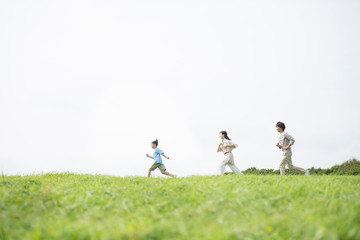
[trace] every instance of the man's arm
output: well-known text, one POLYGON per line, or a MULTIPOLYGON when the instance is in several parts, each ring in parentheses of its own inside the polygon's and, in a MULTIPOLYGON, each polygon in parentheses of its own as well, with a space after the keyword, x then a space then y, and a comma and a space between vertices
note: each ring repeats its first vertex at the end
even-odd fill
POLYGON ((153 157, 148 154, 146 154, 146 156, 152 159, 155 159, 153 157))
POLYGON ((289 149, 293 144, 294 146, 295 141, 293 137, 287 133, 286 134, 285 136, 290 142, 288 146, 284 147, 285 150, 289 149))
POLYGON ((161 155, 167 159, 169 159, 168 155, 167 157, 164 153, 161 155))
POLYGON ((284 135, 280 135, 279 142, 275 145, 280 149, 284 148, 283 147, 284 137, 284 135))

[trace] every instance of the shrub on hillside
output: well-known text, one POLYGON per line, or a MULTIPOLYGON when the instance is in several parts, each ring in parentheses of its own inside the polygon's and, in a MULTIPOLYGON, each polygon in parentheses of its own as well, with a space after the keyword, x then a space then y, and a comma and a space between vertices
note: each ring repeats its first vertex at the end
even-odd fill
MULTIPOLYGON (((315 168, 313 167, 309 169, 310 174, 313 175, 360 175, 360 161, 359 161, 354 158, 353 158, 339 165, 335 165, 330 168, 324 169, 319 168, 315 168)), ((267 169, 258 169, 254 167, 250 168, 249 168, 244 171, 242 171, 243 174, 250 175, 277 175, 281 174, 279 170, 267 169)), ((298 175, 300 174, 292 170, 286 169, 286 174, 289 175, 298 175)), ((224 173, 227 174, 232 174, 230 173, 224 173)))
POLYGON ((360 173, 360 161, 359 161, 354 158, 343 163, 336 168, 336 170, 335 174, 342 175, 359 175, 360 173))

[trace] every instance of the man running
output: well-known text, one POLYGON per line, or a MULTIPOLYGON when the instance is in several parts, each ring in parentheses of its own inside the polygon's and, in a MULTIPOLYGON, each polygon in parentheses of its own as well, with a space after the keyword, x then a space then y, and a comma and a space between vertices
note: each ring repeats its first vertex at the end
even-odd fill
POLYGON ((280 173, 281 175, 285 175, 285 166, 287 165, 289 169, 305 174, 307 176, 309 176, 309 171, 299 167, 294 166, 292 162, 292 154, 291 147, 295 142, 294 138, 291 135, 284 131, 285 129, 285 124, 282 122, 277 122, 276 126, 276 130, 280 133, 279 142, 275 145, 280 149, 282 149, 282 160, 280 164, 280 173))

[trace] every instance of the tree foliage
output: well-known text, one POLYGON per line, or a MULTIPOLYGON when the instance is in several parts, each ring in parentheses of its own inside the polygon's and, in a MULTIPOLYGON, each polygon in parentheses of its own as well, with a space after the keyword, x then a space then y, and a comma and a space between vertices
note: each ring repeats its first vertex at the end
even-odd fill
MULTIPOLYGON (((357 159, 353 158, 339 165, 335 165, 330 168, 323 169, 319 168, 315 168, 313 167, 309 169, 308 169, 311 175, 360 175, 360 163, 357 159)), ((242 171, 243 174, 258 175, 279 175, 280 171, 279 170, 269 169, 258 169, 254 167, 250 168, 249 168, 244 171, 242 171)), ((286 174, 289 175, 298 175, 300 174, 292 170, 286 169, 286 174)), ((225 173, 228 174, 233 174, 231 173, 225 173)))

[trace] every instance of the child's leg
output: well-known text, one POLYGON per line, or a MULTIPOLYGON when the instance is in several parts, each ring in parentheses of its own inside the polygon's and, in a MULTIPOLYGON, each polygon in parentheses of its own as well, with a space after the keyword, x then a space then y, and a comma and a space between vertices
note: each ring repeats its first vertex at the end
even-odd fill
POLYGON ((173 177, 176 177, 174 175, 166 171, 166 169, 165 165, 161 164, 159 167, 159 171, 160 170, 162 174, 173 177))
POLYGON ((151 175, 151 171, 155 170, 158 166, 160 164, 155 163, 153 164, 152 164, 148 171, 148 177, 152 176, 151 175))
POLYGON ((168 176, 175 177, 174 175, 166 171, 162 171, 161 173, 168 176))

